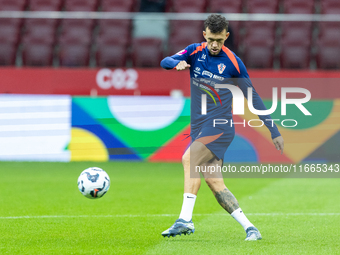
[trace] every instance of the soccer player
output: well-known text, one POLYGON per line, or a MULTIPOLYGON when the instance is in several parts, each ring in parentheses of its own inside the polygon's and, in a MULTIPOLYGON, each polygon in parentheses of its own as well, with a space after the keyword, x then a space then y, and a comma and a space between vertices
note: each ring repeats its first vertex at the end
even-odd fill
MULTIPOLYGON (((224 155, 235 134, 234 125, 214 125, 214 119, 228 119, 232 124, 232 115, 231 111, 232 95, 231 91, 225 88, 221 89, 216 88, 216 84, 231 84, 240 88, 246 98, 248 94, 248 87, 252 88, 253 105, 256 110, 266 110, 262 100, 253 87, 246 69, 242 61, 223 44, 229 35, 228 28, 228 22, 222 15, 212 14, 205 20, 203 35, 207 42, 191 44, 176 54, 162 60, 161 66, 166 69, 175 69, 179 71, 190 69, 191 85, 191 135, 192 143, 183 156, 182 161, 184 169, 184 197, 180 216, 171 227, 163 232, 163 237, 194 233, 195 229, 192 220, 192 215, 197 193, 200 187, 201 181, 199 173, 195 171, 195 166, 222 166, 224 155), (201 107, 202 95, 206 97, 206 107, 201 107)), ((260 232, 247 218, 241 209, 235 197, 226 187, 221 174, 215 174, 212 179, 206 172, 203 177, 219 203, 236 221, 240 223, 246 232, 246 240, 258 240, 262 239, 260 232)), ((269 115, 258 115, 270 131, 275 147, 283 153, 284 142, 276 126, 269 115)))

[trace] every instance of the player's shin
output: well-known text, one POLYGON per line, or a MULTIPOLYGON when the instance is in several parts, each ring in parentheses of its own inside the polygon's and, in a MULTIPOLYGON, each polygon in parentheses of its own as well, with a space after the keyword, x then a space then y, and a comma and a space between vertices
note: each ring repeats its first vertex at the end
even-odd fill
POLYGON ((186 221, 191 221, 194 207, 196 198, 196 195, 189 193, 184 193, 183 202, 181 212, 179 218, 183 219, 186 221))

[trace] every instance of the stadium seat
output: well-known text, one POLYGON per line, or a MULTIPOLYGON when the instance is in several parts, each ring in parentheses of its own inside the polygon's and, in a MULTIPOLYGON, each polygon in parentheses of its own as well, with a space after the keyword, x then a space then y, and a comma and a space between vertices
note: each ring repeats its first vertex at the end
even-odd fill
POLYGON ((159 65, 163 57, 163 49, 162 40, 158 38, 136 38, 133 40, 132 51, 132 57, 133 65, 136 67, 159 67, 159 65))
POLYGON ((101 5, 102 11, 107 12, 133 12, 135 9, 135 4, 134 0, 102 0, 102 4, 101 5))
POLYGON ((286 45, 284 41, 281 45, 281 54, 280 56, 281 68, 288 69, 309 69, 310 65, 310 51, 309 42, 306 42, 306 45, 301 45, 301 43, 289 42, 290 43, 286 45))
POLYGON ((337 22, 319 22, 319 36, 317 42, 317 53, 316 57, 317 63, 318 68, 327 69, 340 69, 340 24, 337 22))
POLYGON ((131 37, 131 20, 118 20, 102 19, 104 20, 99 20, 99 33, 100 37, 115 38, 119 35, 119 38, 123 38, 123 40, 130 39, 131 37))
POLYGON ((266 40, 268 41, 259 40, 261 41, 253 40, 255 41, 250 40, 246 40, 245 43, 244 55, 243 56, 245 64, 248 68, 273 68, 274 50, 274 41, 266 40))
POLYGON ((317 45, 317 53, 316 57, 317 67, 323 69, 340 69, 340 42, 339 40, 335 40, 331 38, 322 37, 318 40, 317 45))
POLYGON ((51 45, 55 43, 55 30, 42 30, 44 31, 43 34, 36 29, 32 29, 25 32, 25 33, 22 37, 22 43, 31 42, 36 41, 42 44, 51 45))
POLYGON ((64 19, 61 21, 61 25, 63 29, 65 28, 67 29, 71 27, 74 28, 74 27, 87 28, 92 30, 94 26, 94 20, 90 19, 64 19))
POLYGON ((65 3, 65 11, 96 11, 98 7, 98 1, 96 0, 66 0, 65 3))
POLYGON ((29 7, 30 11, 60 11, 62 6, 62 0, 30 0, 29 7))
POLYGON ((6 42, 0 42, 0 65, 12 66, 15 65, 16 53, 16 48, 17 48, 15 44, 6 42))
POLYGON ((184 49, 189 45, 192 44, 188 41, 190 40, 182 40, 175 38, 170 38, 169 42, 168 43, 168 55, 173 55, 180 51, 184 49))
POLYGON ((94 22, 93 20, 80 20, 66 19, 62 21, 62 29, 60 37, 60 42, 63 43, 77 43, 81 44, 88 45, 91 43, 92 39, 92 29, 94 22))
POLYGON ((16 45, 17 45, 19 41, 20 31, 20 21, 17 19, 0 19, 0 42, 13 44, 16 45))
POLYGON ((57 20, 53 19, 27 19, 25 22, 25 32, 23 36, 23 41, 28 40, 28 41, 37 40, 41 41, 47 44, 53 44, 55 40, 56 34, 56 28, 57 20))
POLYGON ((199 43, 205 40, 203 36, 203 31, 204 29, 202 21, 191 21, 189 22, 185 20, 174 20, 170 22, 170 35, 168 43, 169 54, 174 54, 183 49, 189 45, 193 43, 199 43))
POLYGON ((321 12, 324 14, 340 14, 340 4, 338 0, 322 0, 321 3, 321 12))
POLYGON ((172 3, 174 12, 191 13, 200 13, 205 12, 206 6, 206 0, 171 0, 173 1, 172 3))
POLYGON ((340 23, 338 22, 320 22, 319 25, 319 38, 323 40, 323 41, 327 40, 328 41, 340 41, 340 23))
POLYGON ((294 14, 292 13, 301 14, 313 14, 315 11, 314 0, 284 0, 284 12, 287 13, 294 14))
POLYGON ((189 44, 196 42, 200 42, 204 39, 202 34, 204 29, 203 22, 201 21, 191 21, 189 22, 185 20, 172 20, 170 23, 170 39, 173 38, 184 38, 184 39, 189 41, 191 39, 192 42, 189 44))
POLYGON ((0 0, 0 11, 24 11, 26 6, 26 0, 0 0))
POLYGON ((90 45, 92 40, 91 34, 88 30, 84 29, 75 29, 73 30, 67 30, 67 31, 62 33, 59 38, 59 42, 62 44, 69 44, 69 43, 73 44, 90 45))
POLYGON ((43 29, 47 27, 52 28, 57 28, 59 20, 57 19, 45 19, 31 18, 25 20, 24 24, 26 28, 26 29, 30 29, 39 28, 43 29))
POLYGON ((277 0, 273 0, 267 1, 269 0, 250 0, 252 1, 247 1, 247 12, 250 13, 277 13, 278 11, 279 1, 277 0))
POLYGON ((245 25, 246 32, 245 35, 245 40, 265 41, 269 40, 270 41, 274 41, 275 37, 275 22, 255 21, 253 22, 246 22, 245 25))
POLYGON ((309 46, 311 44, 312 34, 312 22, 304 22, 288 21, 284 21, 286 22, 282 22, 282 40, 286 43, 292 42, 297 43, 299 43, 304 46, 307 41, 309 46))
POLYGON ((97 47, 96 56, 97 66, 106 67, 104 66, 119 67, 123 67, 126 65, 127 57, 127 50, 128 40, 124 41, 117 37, 99 37, 97 40, 97 47))
POLYGON ((60 66, 75 67, 88 66, 89 62, 89 53, 90 49, 88 45, 79 44, 73 43, 75 44, 60 44, 59 49, 59 56, 60 66))
POLYGON ((53 61, 53 46, 48 44, 42 43, 31 43, 27 42, 23 44, 22 58, 24 67, 25 66, 51 66, 53 61))
POLYGON ((242 6, 241 8, 242 0, 210 0, 209 9, 210 12, 213 13, 241 13, 242 11, 242 6))

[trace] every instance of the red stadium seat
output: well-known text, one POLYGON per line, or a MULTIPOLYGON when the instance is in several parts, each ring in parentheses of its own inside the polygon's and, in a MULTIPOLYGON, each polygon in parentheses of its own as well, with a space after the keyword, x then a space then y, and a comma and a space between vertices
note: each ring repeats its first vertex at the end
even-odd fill
POLYGON ((281 45, 281 54, 280 56, 281 68, 288 69, 309 69, 310 65, 310 51, 309 42, 306 42, 306 45, 301 45, 300 41, 299 43, 291 42, 287 43, 283 42, 281 45))
POLYGON ((294 14, 292 13, 301 14, 313 14, 315 11, 314 0, 284 0, 284 12, 294 14))
POLYGON ((245 23, 246 32, 246 36, 245 41, 250 40, 257 41, 262 41, 264 42, 269 40, 270 42, 274 41, 275 37, 275 22, 253 21, 255 22, 249 22, 245 23))
POLYGON ((111 28, 121 27, 129 31, 131 30, 131 20, 121 19, 100 19, 102 20, 98 20, 98 24, 101 29, 102 27, 109 30, 111 28))
POLYGON ((277 13, 278 11, 279 1, 277 0, 273 0, 267 1, 269 0, 250 0, 252 1, 247 1, 247 12, 250 13, 277 13))
POLYGON ((187 13, 185 12, 192 13, 200 13, 205 12, 206 6, 206 0, 172 0, 173 2, 173 6, 174 12, 178 12, 187 13))
POLYGON ((318 40, 317 45, 318 51, 317 53, 316 60, 318 68, 327 69, 340 69, 340 42, 338 39, 322 37, 318 40))
POLYGON ((159 65, 163 57, 163 49, 162 40, 158 38, 136 38, 133 40, 132 53, 132 57, 133 65, 136 67, 159 67, 159 65))
POLYGON ((25 33, 23 36, 23 41, 28 41, 37 40, 46 44, 52 45, 54 43, 56 35, 56 28, 57 20, 53 19, 27 19, 25 22, 25 33))
POLYGON ((174 54, 183 49, 189 45, 193 43, 199 43, 205 40, 203 36, 203 29, 204 31, 203 22, 201 21, 191 21, 189 22, 185 20, 174 20, 170 22, 170 35, 168 45, 169 50, 169 54, 174 54))
POLYGON ((24 23, 26 29, 30 29, 39 28, 43 29, 47 27, 56 29, 58 24, 59 20, 55 19, 44 19, 32 18, 30 19, 26 19, 24 23))
POLYGON ((72 30, 68 30, 65 32, 63 32, 59 38, 59 42, 62 44, 73 44, 90 45, 92 40, 91 34, 90 31, 89 31, 85 29, 76 29, 72 30))
POLYGON ((204 40, 203 33, 204 28, 203 26, 203 22, 201 21, 191 21, 189 22, 185 20, 174 20, 170 22, 170 41, 174 41, 178 42, 179 41, 184 42, 184 41, 188 43, 188 45, 194 43, 199 43, 203 41, 204 40))
POLYGON ((53 30, 45 30, 43 36, 40 32, 39 34, 39 30, 28 30, 30 31, 26 31, 26 32, 23 36, 22 42, 24 43, 37 42, 42 43, 40 44, 53 45, 55 42, 55 31, 53 30))
POLYGON ((98 1, 96 0, 66 0, 65 3, 65 11, 96 11, 98 7, 98 1))
POLYGON ((67 19, 62 21, 62 32, 60 38, 60 42, 68 44, 69 43, 75 43, 79 44, 88 45, 91 43, 92 39, 92 29, 94 22, 93 20, 79 20, 67 19))
POLYGON ((19 41, 20 31, 20 21, 17 19, 0 19, 0 42, 13 44, 16 45, 17 45, 19 41))
POLYGON ((320 22, 319 25, 319 38, 329 38, 329 39, 333 38, 340 41, 340 23, 338 22, 320 22))
POLYGON ((102 6, 101 4, 102 10, 102 11, 107 12, 133 12, 135 8, 134 5, 134 0, 102 0, 102 6))
POLYGON ((59 54, 60 66, 76 67, 87 66, 89 65, 89 54, 90 50, 89 46, 81 44, 62 44, 60 45, 59 54))
POLYGON ((321 10, 323 14, 340 14, 340 4, 338 0, 322 0, 321 3, 321 10))
POLYGON ((184 49, 189 45, 191 44, 188 39, 187 41, 176 39, 171 38, 169 41, 168 46, 168 55, 173 55, 180 51, 184 49))
POLYGON ((240 0, 210 0, 210 2, 209 9, 211 13, 241 13, 242 11, 242 6, 241 8, 242 1, 240 0))
POLYGON ((245 44, 244 56, 243 56, 245 64, 248 68, 272 68, 273 66, 274 52, 274 41, 268 41, 270 40, 264 41, 257 41, 247 40, 246 39, 245 44))
POLYGON ((0 65, 12 66, 15 65, 16 53, 16 48, 17 48, 15 44, 4 42, 0 42, 0 65))
POLYGON ((121 37, 123 40, 130 39, 131 37, 131 20, 99 20, 99 33, 100 37, 115 38, 116 38, 118 34, 120 39, 121 37))
POLYGON ((30 4, 29 7, 30 11, 60 11, 62 6, 62 0, 30 0, 30 4))
POLYGON ((267 34, 270 33, 270 34, 275 33, 275 29, 276 23, 271 21, 254 21, 250 22, 245 22, 245 28, 247 33, 254 33, 253 30, 257 30, 257 32, 261 31, 267 34))
POLYGON ((306 45, 306 41, 307 42, 309 46, 311 44, 312 34, 312 22, 300 22, 284 21, 286 22, 282 22, 282 40, 286 43, 290 43, 290 42, 298 44, 299 43, 302 45, 306 45))
POLYGON ((0 0, 0 11, 24 11, 26 6, 26 0, 0 0))
POLYGON ((91 19, 63 19, 61 23, 62 26, 64 30, 64 28, 75 27, 84 28, 93 29, 95 21, 91 19))
POLYGON ((97 65, 103 67, 108 66, 119 67, 123 67, 126 65, 127 57, 127 50, 128 40, 124 41, 117 37, 110 37, 112 38, 104 37, 99 37, 97 40, 97 48, 96 57, 97 65))
POLYGON ((26 66, 51 66, 53 61, 53 46, 48 44, 40 43, 34 44, 33 42, 32 44, 27 42, 23 46, 23 50, 22 54, 23 58, 23 65, 26 66))
POLYGON ((320 32, 319 37, 317 43, 317 53, 316 57, 318 68, 327 69, 340 69, 340 24, 337 22, 320 22, 319 27, 320 32))

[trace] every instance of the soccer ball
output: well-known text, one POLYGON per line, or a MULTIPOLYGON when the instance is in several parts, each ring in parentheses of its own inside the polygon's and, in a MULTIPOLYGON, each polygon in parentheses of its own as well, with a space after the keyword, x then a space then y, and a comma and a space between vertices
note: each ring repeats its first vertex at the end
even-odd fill
POLYGON ((109 190, 110 184, 110 179, 108 175, 105 171, 100 168, 96 167, 92 167, 85 169, 80 175, 78 179, 78 188, 79 190, 85 197, 93 199, 102 197, 109 190))

